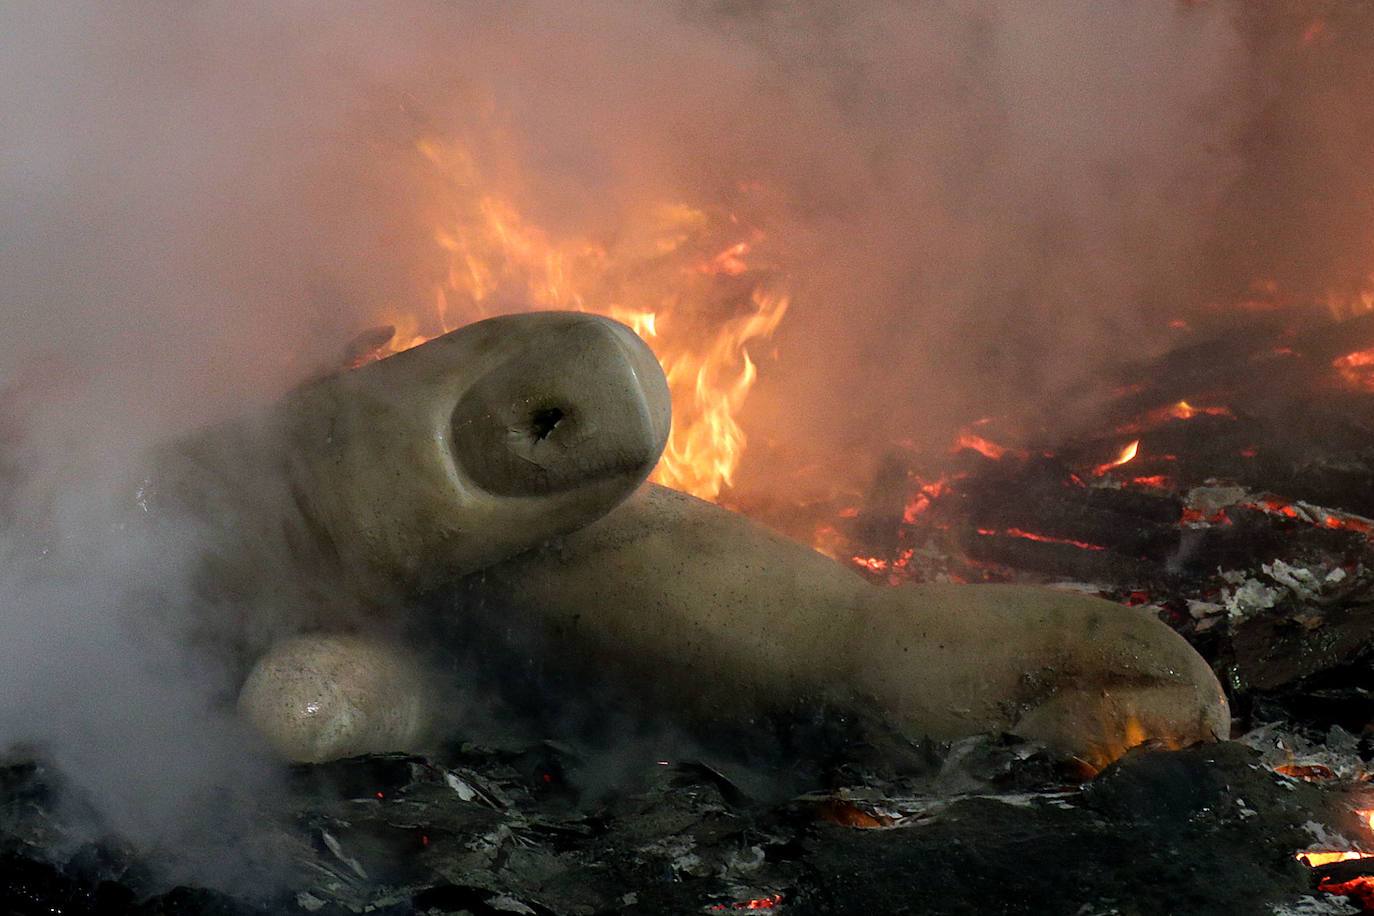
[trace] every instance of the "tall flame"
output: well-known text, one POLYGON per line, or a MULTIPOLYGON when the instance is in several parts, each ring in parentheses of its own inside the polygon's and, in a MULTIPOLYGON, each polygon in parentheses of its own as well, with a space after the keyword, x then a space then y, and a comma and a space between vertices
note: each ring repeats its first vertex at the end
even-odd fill
POLYGON ((433 314, 387 316, 398 329, 388 352, 404 349, 478 318, 507 311, 561 309, 594 312, 622 321, 647 341, 664 367, 673 399, 674 421, 670 439, 652 480, 713 500, 732 479, 746 442, 736 417, 758 374, 745 345, 771 337, 786 311, 789 298, 776 286, 776 269, 757 262, 756 251, 765 236, 729 213, 712 211, 680 202, 653 201, 630 214, 610 241, 575 235, 555 236, 529 218, 513 200, 489 188, 469 151, 463 145, 425 138, 416 148, 439 172, 447 189, 442 220, 433 235, 446 260, 446 274, 435 290, 433 314))

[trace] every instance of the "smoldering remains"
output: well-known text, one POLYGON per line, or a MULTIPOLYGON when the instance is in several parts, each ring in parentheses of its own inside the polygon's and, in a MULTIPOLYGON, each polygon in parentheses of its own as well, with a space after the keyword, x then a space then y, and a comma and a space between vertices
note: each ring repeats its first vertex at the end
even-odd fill
MULTIPOLYGON (((957 11, 942 4, 585 4, 573 11, 535 4, 515 10, 472 4, 257 5, 235 9, 69 11, 10 3, 0 33, 0 167, 4 336, 0 340, 0 377, 27 430, 23 445, 7 424, 0 506, 8 520, 39 508, 53 524, 4 536, 0 637, 0 744, 44 748, 66 776, 65 798, 85 797, 97 816, 75 819, 71 843, 110 828, 159 853, 171 873, 231 885, 246 872, 228 859, 262 830, 258 819, 225 813, 288 794, 272 764, 244 751, 231 708, 241 672, 200 650, 195 559, 216 548, 213 529, 174 527, 143 538, 104 525, 110 492, 138 493, 140 458, 151 445, 266 403, 326 362, 354 331, 436 297, 455 261, 434 243, 454 186, 482 177, 461 199, 477 206, 489 186, 520 202, 550 233, 612 238, 642 193, 714 203, 767 230, 758 255, 790 278, 794 303, 750 406, 751 455, 737 482, 796 495, 787 471, 827 465, 826 485, 860 487, 894 438, 944 445, 949 429, 983 416, 1048 404, 1031 425, 1079 424, 1061 396, 1121 357, 1121 342, 1151 353, 1254 318, 1227 305, 1347 313, 1364 301, 1370 224, 1369 11, 1364 4, 1081 4, 1023 7, 992 3, 957 11), (460 137, 477 169, 436 180, 415 155, 416 135, 460 137), (54 555, 76 557, 36 578, 26 557, 54 555)), ((485 302, 451 301, 459 323, 522 304, 533 285, 516 270, 485 302)), ((721 904, 774 897, 764 888, 721 904)))
MULTIPOLYGON (((238 707, 279 752, 313 763, 363 753, 433 749, 434 759, 459 760, 432 704, 461 694, 422 669, 423 646, 406 651, 385 639, 405 632, 454 633, 460 626, 408 626, 400 619, 419 593, 457 584, 464 574, 542 533, 548 546, 510 567, 491 566, 479 574, 480 588, 530 616, 549 616, 546 650, 606 668, 660 720, 748 729, 770 720, 807 767, 826 768, 829 753, 850 761, 857 745, 878 746, 877 765, 929 773, 935 759, 910 739, 979 738, 1005 779, 1019 753, 991 736, 1018 731, 1047 766, 1071 756, 1108 760, 1143 739, 1178 744, 1222 738, 1230 723, 1220 686, 1202 660, 1161 622, 1095 599, 1019 587, 875 589, 828 560, 711 505, 651 485, 617 509, 652 466, 668 433, 664 383, 646 349, 621 325, 587 314, 535 313, 491 319, 373 365, 308 386, 259 419, 212 427, 150 454, 154 466, 132 502, 156 524, 160 514, 206 513, 210 524, 232 523, 240 536, 199 566, 198 587, 223 590, 228 600, 206 603, 240 619, 219 621, 222 652, 249 651, 268 626, 251 618, 276 614, 275 629, 323 628, 270 650, 249 676, 238 707), (340 599, 396 620, 362 629, 366 616, 330 617, 340 599), (246 586, 273 553, 285 564, 285 581, 246 586), (284 452, 277 462, 237 464, 267 444, 284 452), (397 481, 423 491, 420 505, 389 492, 397 481), (263 488, 292 495, 287 503, 261 499, 263 488), (284 619, 292 606, 306 606, 314 615, 284 619), (278 588, 307 590, 283 601, 278 588), (264 518, 239 506, 277 510, 264 518), (486 450, 476 460, 467 434, 486 450)), ((424 822, 377 822, 382 847, 359 841, 350 821, 322 811, 310 817, 332 862, 307 854, 300 835, 269 820, 250 850, 287 870, 295 907, 376 907, 378 891, 426 909, 464 905, 473 896, 493 907, 515 890, 536 900, 556 893, 542 882, 579 866, 550 851, 511 872, 466 869, 444 853, 449 884, 433 883, 429 831, 465 833, 477 826, 437 799, 412 811, 424 822), (327 875, 322 885, 304 877, 313 868, 327 875)), ((449 790, 507 833, 524 819, 487 765, 509 765, 509 755, 487 752, 457 771, 421 758, 358 758, 338 773, 364 774, 377 800, 449 790)), ((737 807, 750 808, 797 784, 773 759, 759 768, 702 732, 688 745, 645 734, 645 748, 706 755, 713 763, 687 761, 737 807)), ((704 877, 719 869, 731 880, 692 891, 725 894, 762 862, 703 865, 722 852, 681 833, 664 840, 674 871, 704 877)), ((21 763, 10 771, 22 802, 10 830, 27 839, 44 824, 49 773, 21 763)), ((16 892, 77 894, 91 872, 64 878, 20 857, 16 892)), ((786 868, 768 881, 789 880, 788 890, 753 899, 816 906, 838 890, 786 868)), ((615 906, 615 889, 646 878, 634 867, 602 887, 587 885, 554 908, 615 906)), ((564 750, 531 758, 538 786, 578 766, 564 750)), ((883 821, 840 797, 818 803, 830 819, 883 821)), ((688 794, 683 817, 708 820, 727 811, 688 794)), ((150 886, 141 878, 106 893, 122 899, 150 886)), ((777 827, 768 845, 786 845, 794 827, 777 827)), ((631 839, 613 830, 599 856, 631 839)), ((472 603, 461 599, 445 610, 461 619, 472 603)), ((613 794, 633 792, 633 779, 604 787, 613 794)), ((617 893, 623 906, 639 902, 634 888, 617 893)), ((1294 814, 1273 794, 1280 823, 1294 814)), ((821 858, 850 854, 829 842, 821 858)), ((663 892, 648 881, 641 892, 658 899, 663 892)))

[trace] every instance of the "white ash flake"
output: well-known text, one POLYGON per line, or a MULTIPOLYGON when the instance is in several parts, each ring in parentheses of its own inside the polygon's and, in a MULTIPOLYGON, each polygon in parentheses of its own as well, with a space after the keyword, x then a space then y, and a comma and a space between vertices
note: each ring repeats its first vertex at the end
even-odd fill
POLYGON ((1355 846, 1351 840, 1340 834, 1333 833, 1323 824, 1309 820, 1301 826, 1313 837, 1313 841, 1308 848, 1312 851, 1336 851, 1355 850, 1355 846))
POLYGON ((326 905, 326 901, 306 891, 301 891, 296 896, 296 902, 300 907, 308 912, 315 912, 322 908, 326 905))
POLYGON ((1244 617, 1258 610, 1273 608, 1282 597, 1282 592, 1266 585, 1256 579, 1247 579, 1244 583, 1225 596, 1223 602, 1228 614, 1232 618, 1244 617))
POLYGON ((1304 896, 1295 900, 1276 905, 1269 911, 1269 916, 1345 916, 1362 912, 1359 907, 1349 903, 1344 897, 1326 896, 1322 897, 1304 896))
POLYGON ((1324 561, 1309 565, 1300 565, 1277 559, 1261 565, 1258 575, 1252 571, 1218 570, 1219 577, 1234 587, 1222 593, 1220 602, 1188 601, 1189 611, 1195 619, 1207 619, 1224 609, 1230 618, 1242 618, 1261 610, 1271 609, 1290 596, 1301 604, 1317 603, 1330 588, 1343 582, 1349 575, 1348 571, 1333 562, 1324 561))
POLYGON ((368 874, 357 859, 346 855, 339 841, 328 830, 321 830, 321 837, 328 850, 343 864, 349 868, 365 881, 368 880, 368 874))
POLYGON ((1277 559, 1273 562, 1261 566, 1262 571, 1272 579, 1288 588, 1300 600, 1312 600, 1320 596, 1327 586, 1337 584, 1346 578, 1346 571, 1339 566, 1319 565, 1315 572, 1310 568, 1292 565, 1277 559))
POLYGON ((888 798, 877 804, 859 797, 849 797, 861 810, 890 820, 889 828, 900 828, 927 824, 936 820, 957 802, 973 799, 992 801, 1018 808, 1030 808, 1038 802, 1068 809, 1074 808, 1065 797, 1077 791, 1070 789, 1023 793, 994 794, 980 793, 961 793, 949 796, 927 797, 923 796, 888 798))
POLYGON ((469 785, 455 774, 448 772, 445 776, 445 783, 464 801, 472 801, 478 798, 478 793, 469 785))
MULTIPOLYGON (((1246 489, 1238 486, 1209 486, 1205 485, 1191 489, 1186 496, 1185 504, 1188 509, 1205 519, 1213 518, 1222 511, 1253 499, 1246 489)), ((1188 527, 1209 527, 1210 523, 1206 521, 1188 522, 1188 527)))
POLYGON ((766 854, 762 846, 754 845, 741 850, 734 851, 727 857, 721 868, 720 877, 728 879, 751 873, 759 869, 766 862, 766 854))
POLYGON ((659 840, 642 847, 641 852, 665 859, 675 874, 696 877, 708 877, 713 870, 706 864, 695 850, 696 842, 693 837, 686 835, 676 835, 659 840))
MULTIPOLYGON (((1362 780, 1367 776, 1364 762, 1358 752, 1358 738, 1339 726, 1332 726, 1319 744, 1289 730, 1282 723, 1272 723, 1255 728, 1236 740, 1260 752, 1262 768, 1274 773, 1281 765, 1314 766, 1325 767, 1338 780, 1362 780)), ((1301 780, 1276 772, 1283 786, 1290 787, 1301 780)))
POLYGON ((1195 599, 1188 599, 1187 604, 1190 616, 1197 620, 1201 620, 1205 618, 1212 617, 1222 612, 1225 608, 1221 604, 1195 599))
POLYGON ((511 808, 511 803, 495 785, 470 771, 447 771, 444 775, 444 783, 465 802, 474 802, 499 810, 511 808))

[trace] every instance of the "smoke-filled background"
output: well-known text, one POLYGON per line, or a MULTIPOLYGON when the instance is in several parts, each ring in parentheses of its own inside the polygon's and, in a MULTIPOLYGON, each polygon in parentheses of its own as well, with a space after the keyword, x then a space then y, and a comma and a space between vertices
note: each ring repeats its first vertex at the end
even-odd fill
POLYGON ((1188 334, 1245 320, 1215 306, 1248 297, 1255 282, 1287 302, 1357 297, 1374 267, 1369 230, 1374 202, 1374 16, 1363 2, 1259 4, 1127 0, 1012 3, 603 0, 573 5, 550 2, 20 3, 0 6, 0 384, 6 392, 0 631, 0 745, 42 747, 94 801, 104 824, 139 841, 212 850, 228 797, 269 791, 273 767, 255 754, 226 711, 231 679, 179 639, 193 614, 186 569, 203 544, 191 530, 153 537, 111 525, 121 493, 137 492, 140 450, 172 432, 253 407, 327 365, 356 332, 432 300, 450 264, 434 237, 451 181, 416 149, 424 137, 461 143, 484 177, 548 231, 613 241, 636 204, 653 197, 746 212, 793 301, 762 363, 744 425, 767 465, 741 470, 746 483, 786 491, 789 459, 862 484, 867 459, 896 439, 943 443, 954 427, 986 415, 1052 409, 1055 397, 1112 361, 1163 351, 1188 334))

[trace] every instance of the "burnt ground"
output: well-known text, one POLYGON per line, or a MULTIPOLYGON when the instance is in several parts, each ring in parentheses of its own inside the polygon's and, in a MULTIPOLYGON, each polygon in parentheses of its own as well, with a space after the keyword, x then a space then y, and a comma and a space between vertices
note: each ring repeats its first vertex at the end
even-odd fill
POLYGON ((1316 876, 1293 856, 1322 833, 1352 828, 1346 806, 1361 790, 1340 779, 1317 785, 1275 773, 1255 749, 1233 742, 1171 752, 1138 749, 1085 785, 1073 786, 1033 748, 1006 740, 967 741, 941 756, 928 748, 905 776, 864 768, 829 774, 849 781, 777 802, 755 799, 742 779, 704 761, 662 761, 595 799, 574 786, 580 758, 569 748, 544 744, 517 751, 455 750, 443 760, 381 755, 294 769, 290 815, 274 820, 269 842, 295 875, 286 887, 249 900, 206 889, 159 885, 155 858, 111 840, 79 843, 57 858, 63 809, 53 803, 60 777, 36 763, 14 763, 4 771, 0 871, 5 912, 16 914, 442 914, 709 913, 761 908, 789 914, 1254 914, 1310 902, 1316 876))
MULTIPOLYGON (((861 506, 822 505, 793 532, 803 540, 844 517, 832 540, 873 581, 1016 581, 1058 584, 1149 608, 1184 635, 1212 664, 1231 696, 1239 741, 1175 751, 1138 748, 1097 776, 1056 765, 1033 747, 997 735, 941 747, 917 745, 842 721, 769 723, 754 733, 662 748, 632 735, 639 756, 621 756, 607 777, 605 748, 622 736, 612 721, 593 744, 514 738, 497 748, 453 747, 430 758, 377 756, 291 769, 287 798, 262 813, 258 855, 272 879, 245 876, 238 894, 176 884, 163 866, 166 850, 132 848, 79 821, 80 799, 42 760, 12 759, 0 769, 0 899, 11 914, 508 914, 712 913, 762 909, 791 914, 1320 914, 1358 911, 1316 886, 1365 876, 1367 860, 1309 868, 1294 857, 1300 849, 1374 845, 1374 831, 1355 811, 1374 807, 1366 781, 1374 743, 1374 380, 1332 388, 1331 358, 1374 341, 1374 316, 1286 339, 1261 328, 1218 357, 1214 345, 1123 370, 1121 398, 1098 405, 1091 423, 1009 451, 974 447, 932 456, 896 452, 882 463, 861 506), (1130 463, 1108 466, 1130 439, 1139 445, 1130 463)), ((518 654, 493 659, 502 679, 548 688, 543 672, 522 673, 518 654)), ((791 505, 776 524, 799 524, 791 505)))

